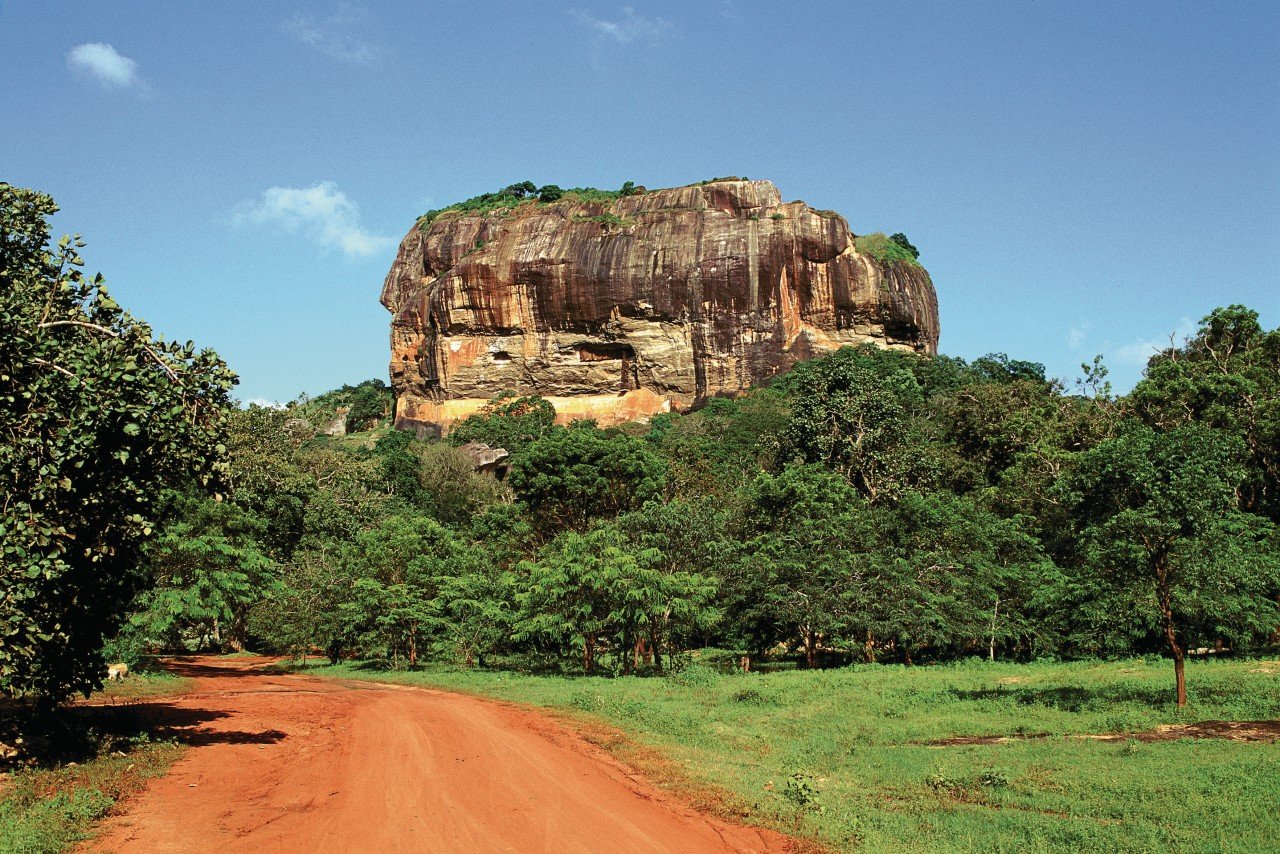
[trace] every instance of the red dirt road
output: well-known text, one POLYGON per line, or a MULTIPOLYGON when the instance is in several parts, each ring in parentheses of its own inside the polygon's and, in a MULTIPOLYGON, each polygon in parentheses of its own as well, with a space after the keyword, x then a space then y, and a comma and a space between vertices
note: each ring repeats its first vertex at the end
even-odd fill
POLYGON ((512 707, 444 692, 262 672, 266 659, 199 658, 174 663, 174 671, 197 679, 193 693, 140 703, 139 710, 192 746, 180 761, 126 806, 126 813, 107 820, 87 850, 121 852, 416 852, 681 852, 784 852, 789 841, 777 833, 730 824, 698 813, 655 790, 611 758, 549 719, 512 707))

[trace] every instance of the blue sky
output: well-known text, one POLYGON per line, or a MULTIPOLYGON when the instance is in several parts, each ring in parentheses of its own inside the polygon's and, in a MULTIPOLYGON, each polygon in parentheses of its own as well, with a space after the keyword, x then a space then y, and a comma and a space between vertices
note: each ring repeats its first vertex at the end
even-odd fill
POLYGON ((385 374, 389 318, 376 299, 399 239, 421 211, 518 181, 615 187, 627 180, 658 188, 729 174, 774 179, 785 197, 843 213, 856 232, 903 230, 919 248, 939 290, 943 353, 971 358, 994 351, 1045 363, 1050 374, 1073 380, 1083 362, 1102 352, 1120 388, 1133 384, 1152 346, 1187 331, 1214 306, 1240 302, 1257 309, 1270 329, 1280 318, 1280 3, 1136 3, 592 2, 124 3, 0 0, 0 179, 51 192, 63 208, 55 227, 87 236, 89 268, 104 272, 116 298, 165 334, 216 348, 242 376, 241 398, 282 400, 385 374))

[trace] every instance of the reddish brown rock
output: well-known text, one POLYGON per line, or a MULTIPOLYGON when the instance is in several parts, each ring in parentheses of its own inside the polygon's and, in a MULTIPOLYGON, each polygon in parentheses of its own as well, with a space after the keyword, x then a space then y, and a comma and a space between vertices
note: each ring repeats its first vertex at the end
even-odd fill
POLYGON ((561 420, 590 417, 606 424, 694 406, 712 396, 738 393, 801 360, 845 345, 871 342, 888 347, 935 353, 939 330, 936 295, 926 270, 905 262, 882 263, 858 252, 845 219, 798 202, 783 203, 776 187, 768 181, 728 180, 627 196, 608 203, 584 203, 572 198, 549 204, 533 202, 485 214, 445 213, 406 234, 383 289, 381 302, 393 313, 390 374, 397 400, 397 426, 437 431, 472 413, 501 391, 541 395, 553 403, 561 420))

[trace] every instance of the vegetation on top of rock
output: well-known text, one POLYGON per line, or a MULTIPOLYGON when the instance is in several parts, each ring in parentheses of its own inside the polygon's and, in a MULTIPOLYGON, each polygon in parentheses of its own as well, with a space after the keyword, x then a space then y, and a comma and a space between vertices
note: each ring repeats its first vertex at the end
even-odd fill
POLYGON ((544 185, 540 187, 529 181, 523 181, 506 187, 496 192, 486 193, 441 208, 428 211, 418 219, 418 226, 424 230, 440 216, 455 214, 485 214, 496 211, 513 209, 524 205, 537 204, 549 204, 563 200, 591 203, 608 203, 620 198, 644 192, 644 188, 638 187, 631 181, 625 182, 620 189, 612 191, 589 187, 578 187, 565 189, 553 184, 544 185))
POLYGON ((876 232, 855 238, 855 247, 859 253, 867 255, 884 264, 900 261, 916 266, 920 266, 918 259, 919 251, 907 241, 905 235, 899 233, 890 237, 881 232, 876 232))

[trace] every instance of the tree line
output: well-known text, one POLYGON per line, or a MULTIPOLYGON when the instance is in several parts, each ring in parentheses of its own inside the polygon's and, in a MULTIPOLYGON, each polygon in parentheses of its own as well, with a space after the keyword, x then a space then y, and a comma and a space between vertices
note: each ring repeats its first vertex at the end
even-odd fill
POLYGON ((809 668, 856 660, 920 663, 974 656, 1015 659, 1166 654, 1174 663, 1177 701, 1187 701, 1183 662, 1191 650, 1251 652, 1275 643, 1280 619, 1280 331, 1262 329, 1257 313, 1239 305, 1214 310, 1189 339, 1154 356, 1132 393, 1114 396, 1098 359, 1071 390, 1031 363, 996 354, 969 362, 862 346, 813 359, 738 398, 713 398, 698 410, 605 429, 589 421, 560 426, 547 400, 505 395, 437 441, 389 429, 390 392, 376 380, 280 409, 231 405, 231 374, 213 353, 161 342, 77 272, 76 245, 49 246, 51 200, 4 186, 0 460, 10 481, 0 536, 7 563, 0 599, 0 687, 58 698, 94 685, 103 655, 127 660, 149 649, 240 647, 414 666, 430 658, 470 666, 538 667, 596 673, 666 673, 697 647, 720 646, 757 656, 792 656, 809 668), (505 478, 477 471, 462 444, 480 441, 511 452, 505 478), (351 436, 319 436, 307 414, 348 406, 351 436))

